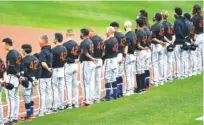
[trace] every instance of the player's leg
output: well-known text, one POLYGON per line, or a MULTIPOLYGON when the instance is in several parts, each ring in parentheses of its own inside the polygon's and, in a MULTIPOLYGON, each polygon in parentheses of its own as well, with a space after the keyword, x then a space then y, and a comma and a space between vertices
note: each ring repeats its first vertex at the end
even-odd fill
POLYGON ((111 81, 112 73, 112 66, 110 65, 114 65, 110 63, 112 62, 111 59, 106 59, 104 65, 104 73, 105 87, 105 92, 106 90, 104 100, 106 101, 110 101, 111 99, 110 93, 111 91, 111 83, 114 81, 111 81))
POLYGON ((117 57, 118 65, 117 69, 118 69, 117 73, 118 72, 117 76, 116 80, 117 79, 118 94, 120 96, 118 97, 123 96, 123 79, 122 74, 124 70, 124 65, 122 61, 123 56, 122 53, 119 53, 117 57))
POLYGON ((36 87, 32 85, 31 92, 31 97, 30 108, 31 114, 31 118, 35 118, 34 113, 34 92, 36 87))
POLYGON ((65 64, 65 78, 66 92, 66 97, 67 101, 66 106, 67 109, 72 109, 72 78, 73 78, 72 74, 73 70, 73 66, 70 64, 65 64))
POLYGON ((132 58, 131 61, 132 59, 131 66, 131 94, 134 94, 135 82, 135 71, 136 73, 135 69, 136 65, 135 67, 136 58, 133 54, 131 57, 132 58))
POLYGON ((85 98, 84 92, 85 94, 84 90, 83 77, 83 63, 80 63, 80 67, 79 65, 80 69, 79 67, 80 79, 80 87, 81 87, 83 102, 85 98))
POLYGON ((131 65, 132 67, 131 60, 131 56, 132 55, 128 54, 126 55, 125 64, 124 66, 125 68, 126 84, 126 96, 129 96, 131 92, 132 88, 130 87, 132 87, 132 83, 131 83, 132 81, 131 74, 132 76, 131 67, 132 69, 131 65))
POLYGON ((25 117, 21 117, 21 120, 31 120, 31 94, 32 84, 33 83, 29 82, 29 87, 27 88, 24 87, 23 90, 23 95, 24 101, 26 112, 26 116, 25 117))
POLYGON ((93 71, 91 71, 91 66, 89 61, 84 61, 83 64, 83 69, 82 70, 83 74, 83 78, 84 90, 85 100, 85 104, 87 104, 87 105, 91 104, 90 99, 90 81, 91 83, 90 79, 91 81, 91 76, 93 71))
POLYGON ((20 106, 19 99, 19 89, 18 91, 19 83, 19 79, 17 77, 13 76, 12 81, 14 84, 14 89, 13 87, 14 91, 14 111, 13 118, 13 122, 18 122, 19 110, 20 106))
POLYGON ((57 112, 59 100, 58 85, 59 84, 58 81, 57 72, 58 74, 57 70, 59 69, 53 69, 52 79, 51 83, 52 81, 51 85, 52 83, 51 87, 52 85, 53 99, 53 108, 52 106, 53 112, 57 112))
POLYGON ((158 75, 159 71, 158 62, 159 54, 157 50, 156 49, 156 45, 152 44, 152 58, 153 72, 154 85, 157 86, 158 86, 159 80, 159 76, 158 75))
POLYGON ((89 87, 90 93, 89 91, 90 96, 89 94, 89 100, 91 103, 92 105, 94 101, 95 86, 95 69, 96 67, 95 62, 94 64, 91 60, 89 63, 90 78, 89 80, 90 86, 89 84, 90 89, 89 87))
POLYGON ((166 47, 164 47, 163 54, 163 72, 164 78, 164 82, 167 82, 168 74, 167 66, 168 68, 167 63, 167 51, 166 47))
POLYGON ((159 78, 159 85, 163 85, 164 83, 164 60, 165 56, 164 55, 165 51, 163 47, 161 51, 159 51, 158 62, 159 67, 158 65, 159 70, 159 74, 158 72, 159 78))
POLYGON ((168 81, 172 81, 173 79, 173 70, 172 72, 173 68, 173 56, 174 52, 167 52, 167 72, 168 76, 167 79, 168 81))
POLYGON ((73 72, 74 70, 72 77, 72 83, 73 97, 73 103, 75 108, 78 108, 79 106, 79 92, 78 85, 79 85, 77 80, 78 70, 78 66, 79 65, 75 64, 73 66, 73 72))
POLYGON ((99 103, 100 102, 101 92, 101 80, 102 66, 102 60, 101 59, 97 59, 97 66, 95 70, 95 91, 94 98, 95 102, 99 103))
MULTIPOLYGON (((119 66, 118 68, 117 63, 118 63, 116 58, 114 58, 113 57, 112 61, 111 65, 112 63, 111 76, 111 80, 110 80, 112 83, 113 94, 112 95, 113 99, 117 99, 118 95, 118 85, 117 82, 118 84, 117 80, 117 76, 119 69, 118 71, 119 66)), ((122 88, 119 88, 119 89, 120 91, 119 90, 120 95, 122 95, 121 92, 122 92, 121 89, 122 88)), ((120 85, 122 84, 119 84, 119 87, 121 86, 120 85)))
MULTIPOLYGON (((4 125, 4 114, 2 102, 2 85, 0 83, 0 125, 4 125)), ((0 81, 2 80, 1 78, 0 81)))
POLYGON ((182 67, 181 62, 181 45, 176 45, 174 50, 175 64, 175 71, 176 79, 179 79, 181 76, 181 65, 182 67))
POLYGON ((46 106, 46 110, 45 114, 50 114, 51 112, 52 105, 53 99, 52 101, 53 97, 52 92, 51 82, 51 78, 46 78, 46 93, 45 100, 46 98, 45 104, 46 106))
POLYGON ((139 55, 140 61, 141 66, 140 64, 141 70, 141 91, 145 92, 144 91, 146 90, 145 77, 145 65, 143 64, 145 64, 146 50, 142 50, 142 52, 141 50, 139 55))
POLYGON ((146 85, 147 89, 148 89, 150 85, 150 70, 151 56, 151 51, 149 50, 147 50, 145 60, 145 69, 144 67, 145 71, 145 82, 147 86, 146 85))
POLYGON ((64 109, 64 68, 59 68, 57 75, 58 73, 57 77, 58 75, 58 81, 57 79, 58 83, 58 102, 59 100, 58 107, 59 111, 63 111, 64 109))
POLYGON ((45 108, 45 106, 46 98, 45 100, 46 96, 45 93, 46 95, 46 79, 41 78, 40 80, 39 78, 39 93, 40 97, 39 95, 40 98, 39 102, 40 100, 39 104, 40 102, 40 108, 38 116, 44 116, 46 106, 45 108))

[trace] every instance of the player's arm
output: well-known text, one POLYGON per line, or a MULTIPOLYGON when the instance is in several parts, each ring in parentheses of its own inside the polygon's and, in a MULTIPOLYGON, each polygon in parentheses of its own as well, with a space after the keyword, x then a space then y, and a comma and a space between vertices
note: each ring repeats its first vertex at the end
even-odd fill
POLYGON ((46 62, 46 54, 43 52, 42 51, 39 55, 39 60, 42 66, 42 68, 46 69, 47 71, 52 72, 52 71, 48 66, 46 62))
POLYGON ((95 58, 94 58, 88 53, 89 49, 88 51, 88 45, 84 45, 83 48, 83 54, 92 61, 95 62, 95 58))
POLYGON ((26 64, 23 62, 22 62, 20 67, 21 67, 20 77, 21 76, 25 77, 31 82, 33 82, 33 80, 28 74, 28 68, 30 68, 26 65, 28 64, 26 64))
POLYGON ((145 50, 145 48, 141 46, 140 42, 141 44, 143 41, 143 36, 139 35, 137 37, 138 42, 137 40, 137 47, 142 50, 145 50))
POLYGON ((152 31, 151 34, 152 41, 159 44, 164 44, 164 42, 156 38, 156 32, 154 31, 152 31))

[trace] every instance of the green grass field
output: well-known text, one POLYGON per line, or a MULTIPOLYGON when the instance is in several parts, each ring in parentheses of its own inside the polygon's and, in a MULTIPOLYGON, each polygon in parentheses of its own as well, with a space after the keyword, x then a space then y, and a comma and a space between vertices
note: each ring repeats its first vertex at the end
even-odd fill
POLYGON ((168 83, 163 86, 155 87, 150 89, 150 91, 145 94, 141 95, 135 95, 128 97, 109 102, 104 102, 100 104, 96 104, 89 108, 74 109, 72 110, 66 111, 63 113, 54 114, 36 119, 31 122, 25 122, 20 125, 202 125, 202 121, 195 121, 196 118, 202 115, 202 98, 203 98, 202 76, 200 75, 182 80, 176 80, 172 83, 168 83))
MULTIPOLYGON (((202 75, 198 75, 184 80, 176 80, 172 83, 164 84, 166 85, 153 88, 147 93, 143 95, 134 95, 130 97, 123 98, 116 101, 106 102, 94 105, 90 108, 82 108, 78 110, 73 110, 62 113, 54 114, 33 120, 32 122, 24 122, 20 125, 202 125, 202 121, 196 121, 195 119, 201 116, 203 109, 202 105, 203 93, 202 75)), ((178 6, 183 8, 183 12, 191 12, 193 4, 198 3, 202 5, 202 1, 196 2, 175 1, 169 2, 165 1, 155 2, 150 2, 138 1, 136 2, 0 2, 0 24, 5 25, 21 26, 41 28, 63 30, 68 28, 72 28, 79 31, 80 28, 85 27, 94 27, 100 34, 105 33, 106 27, 113 21, 118 21, 122 26, 124 21, 129 20, 134 21, 140 9, 146 9, 149 14, 150 23, 155 12, 160 12, 163 10, 167 10, 170 14, 169 18, 173 23, 174 17, 174 8, 178 6)), ((4 94, 2 98, 6 98, 4 94)))
POLYGON ((178 6, 183 8, 183 12, 191 12, 192 8, 195 3, 200 3, 202 6, 202 2, 195 2, 175 1, 167 2, 169 1, 161 2, 152 2, 136 1, 131 2, 1 2, 0 7, 0 24, 20 26, 35 27, 54 29, 61 29, 63 30, 69 28, 73 28, 77 30, 83 27, 93 27, 100 33, 104 33, 108 25, 113 21, 117 21, 121 24, 121 28, 125 20, 131 20, 133 23, 136 18, 140 9, 146 9, 149 14, 150 23, 152 22, 152 18, 155 12, 160 12, 163 10, 168 10, 170 14, 169 19, 173 22, 174 18, 173 13, 174 15, 174 8, 178 6))

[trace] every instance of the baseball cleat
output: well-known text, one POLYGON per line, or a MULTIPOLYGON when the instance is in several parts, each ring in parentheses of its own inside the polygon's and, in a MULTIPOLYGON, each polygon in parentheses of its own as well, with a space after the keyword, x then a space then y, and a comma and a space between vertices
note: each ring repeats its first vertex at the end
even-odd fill
POLYGON ((21 121, 32 121, 32 118, 27 116, 23 117, 21 117, 21 121))

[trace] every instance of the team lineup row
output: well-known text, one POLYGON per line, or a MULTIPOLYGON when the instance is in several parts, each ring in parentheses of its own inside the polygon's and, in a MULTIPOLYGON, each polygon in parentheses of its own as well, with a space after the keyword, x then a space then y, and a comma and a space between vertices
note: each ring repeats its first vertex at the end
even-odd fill
POLYGON ((143 94, 147 90, 150 85, 155 86, 162 85, 168 81, 170 82, 174 79, 182 79, 201 73, 203 69, 204 56, 203 45, 204 36, 203 31, 203 17, 201 14, 201 6, 197 4, 193 6, 193 18, 189 13, 185 13, 182 17, 182 8, 175 8, 175 21, 173 26, 168 20, 168 11, 163 11, 154 15, 154 24, 150 27, 148 23, 148 15, 145 10, 141 10, 140 14, 136 20, 136 27, 134 32, 132 29, 132 22, 128 21, 124 22, 124 28, 126 34, 120 33, 118 22, 112 22, 105 33, 107 37, 103 39, 95 33, 94 29, 90 29, 84 28, 80 30, 80 34, 81 42, 79 46, 74 39, 75 34, 72 29, 68 29, 66 33, 67 39, 65 43, 61 33, 54 33, 54 41, 55 47, 51 48, 47 35, 40 36, 39 42, 41 49, 40 53, 32 54, 32 47, 29 43, 21 46, 22 52, 19 52, 13 48, 13 41, 9 37, 2 40, 5 50, 8 51, 6 58, 6 64, 0 58, 0 74, 1 90, 4 85, 7 90, 7 100, 9 105, 8 116, 5 122, 3 119, 3 110, 1 104, 0 111, 0 124, 9 125, 18 122, 19 112, 19 95, 18 91, 20 83, 23 87, 23 94, 26 112, 26 116, 21 118, 21 120, 30 120, 34 117, 34 89, 38 86, 40 101, 40 108, 38 116, 44 116, 45 114, 56 113, 56 112, 79 107, 79 83, 77 82, 78 66, 79 62, 81 66, 81 85, 83 96, 83 101, 85 106, 92 105, 94 102, 99 104, 101 100, 106 101, 123 97, 124 91, 126 96, 136 93, 143 94), (101 99, 101 75, 104 66, 105 97, 101 99), (126 90, 123 89, 123 71, 125 75, 126 90), (152 68, 153 79, 150 79, 150 69, 152 68), (66 104, 64 104, 64 97, 66 97, 66 104), (66 95, 63 94, 66 90, 66 95), (136 86, 135 84, 136 77, 136 86))

